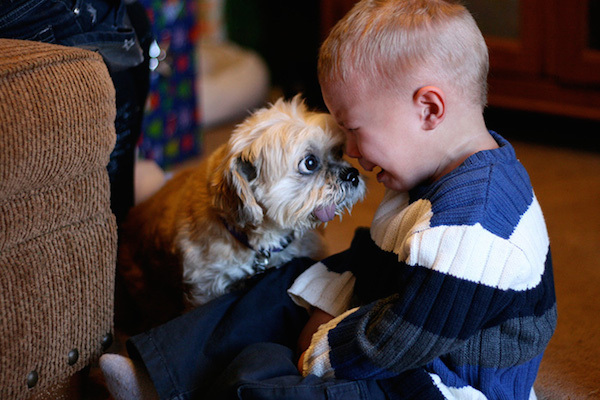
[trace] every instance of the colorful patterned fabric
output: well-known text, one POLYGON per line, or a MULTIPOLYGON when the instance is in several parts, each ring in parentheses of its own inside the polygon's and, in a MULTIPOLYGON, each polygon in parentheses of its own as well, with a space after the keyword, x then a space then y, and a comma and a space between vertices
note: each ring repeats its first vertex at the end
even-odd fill
POLYGON ((436 182, 417 187, 408 194, 388 191, 375 215, 371 230, 357 233, 350 250, 321 261, 329 270, 340 273, 349 270, 355 275, 354 308, 323 325, 315 335, 304 359, 304 374, 343 379, 385 379, 390 393, 402 393, 402 398, 490 399, 535 399, 532 388, 544 350, 556 327, 556 304, 549 241, 543 216, 526 171, 517 159, 512 146, 497 134, 492 133, 501 148, 475 153, 459 167, 436 182), (408 394, 408 387, 418 391, 408 394))
POLYGON ((201 135, 195 88, 197 79, 194 55, 194 46, 197 34, 195 1, 187 0, 141 0, 147 11, 156 41, 150 48, 150 67, 151 71, 150 90, 143 127, 143 135, 139 148, 141 157, 155 160, 161 167, 165 168, 199 154, 201 149, 201 135))

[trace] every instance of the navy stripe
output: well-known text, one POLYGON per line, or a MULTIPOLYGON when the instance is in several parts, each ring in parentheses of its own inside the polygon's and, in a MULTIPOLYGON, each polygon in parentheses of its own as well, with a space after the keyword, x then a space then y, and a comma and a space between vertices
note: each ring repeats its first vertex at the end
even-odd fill
MULTIPOLYGON (((397 281, 411 281, 398 289, 398 299, 393 310, 402 319, 431 333, 448 338, 466 339, 479 329, 499 324, 514 317, 541 316, 556 304, 552 275, 552 268, 549 260, 546 266, 546 270, 539 285, 527 291, 502 290, 467 281, 421 267, 412 267, 402 263, 396 263, 397 281)), ((361 285, 358 279, 356 285, 361 285)))
POLYGON ((384 380, 378 382, 390 400, 444 400, 445 398, 439 390, 434 384, 429 374, 422 368, 419 368, 407 371, 393 378, 384 380))
POLYGON ((482 368, 478 366, 450 366, 441 360, 437 359, 427 366, 427 369, 438 375, 446 386, 458 388, 469 386, 473 387, 480 391, 489 398, 522 399, 529 399, 530 391, 536 378, 540 363, 542 358, 542 353, 527 362, 516 367, 508 368, 482 368), (472 377, 477 377, 476 381, 472 377))
POLYGON ((451 173, 443 177, 437 182, 415 188, 410 193, 410 203, 420 199, 425 199, 431 201, 433 215, 430 222, 431 227, 446 225, 472 225, 479 223, 486 229, 498 236, 506 239, 512 234, 521 217, 533 202, 533 192, 528 174, 522 164, 514 158, 514 150, 511 145, 496 134, 495 137, 501 148, 478 153, 473 155, 451 173))

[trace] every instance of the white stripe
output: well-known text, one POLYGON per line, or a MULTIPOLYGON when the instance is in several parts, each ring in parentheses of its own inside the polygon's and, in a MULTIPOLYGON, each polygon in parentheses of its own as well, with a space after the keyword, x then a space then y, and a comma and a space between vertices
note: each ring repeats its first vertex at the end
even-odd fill
POLYGON ((406 239, 415 233, 429 228, 430 220, 432 216, 431 207, 431 202, 424 200, 418 200, 409 205, 408 204, 409 199, 408 194, 387 190, 374 216, 371 227, 371 237, 379 247, 386 251, 391 251, 398 255, 400 260, 406 260, 410 250, 406 245, 406 239))
MULTIPOLYGON (((433 373, 429 373, 430 376, 434 384, 440 391, 445 398, 449 400, 486 400, 487 398, 483 393, 470 386, 460 387, 462 388, 456 388, 447 386, 442 382, 440 377, 433 373)), ((537 400, 537 397, 533 387, 532 386, 529 397, 529 400, 537 400)))
POLYGON ((537 396, 533 387, 532 387, 529 398, 529 400, 537 400, 537 396))
POLYGON ((426 200, 419 200, 407 206, 405 197, 397 196, 387 198, 396 208, 396 212, 390 207, 378 211, 374 219, 371 234, 375 242, 383 249, 397 254, 400 260, 414 266, 419 265, 466 280, 502 289, 525 290, 539 285, 543 273, 549 245, 549 241, 543 216, 536 197, 523 215, 509 238, 505 239, 491 233, 480 224, 430 227, 430 220, 433 215, 430 202, 426 200))
POLYGON ((293 284, 288 290, 288 294, 294 302, 300 306, 310 310, 312 306, 320 309, 334 316, 338 316, 347 310, 353 293, 355 278, 351 272, 347 271, 342 274, 330 271, 327 268, 322 262, 318 262, 297 277, 293 284))
POLYGON ((436 374, 430 373, 430 376, 434 384, 440 391, 445 398, 449 400, 486 400, 487 398, 483 393, 470 386, 466 386, 459 388, 446 386, 442 381, 440 377, 436 374))

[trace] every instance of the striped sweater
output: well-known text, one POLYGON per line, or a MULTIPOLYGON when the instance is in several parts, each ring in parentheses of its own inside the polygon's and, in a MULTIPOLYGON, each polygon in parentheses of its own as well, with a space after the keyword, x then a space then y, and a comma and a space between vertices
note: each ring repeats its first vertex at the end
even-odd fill
POLYGON ((305 356, 302 372, 326 377, 350 379, 378 379, 391 398, 439 399, 521 399, 536 398, 532 388, 543 352, 556 327, 556 304, 548 235, 541 210, 524 167, 518 161, 511 145, 496 133, 492 132, 500 147, 474 154, 453 171, 434 183, 417 187, 409 193, 387 192, 374 217, 371 230, 358 230, 349 250, 325 259, 300 276, 294 286, 320 276, 320 294, 309 294, 304 301, 333 312, 323 303, 349 300, 355 306, 319 328, 305 356), (340 293, 339 297, 331 293, 331 288, 340 293))

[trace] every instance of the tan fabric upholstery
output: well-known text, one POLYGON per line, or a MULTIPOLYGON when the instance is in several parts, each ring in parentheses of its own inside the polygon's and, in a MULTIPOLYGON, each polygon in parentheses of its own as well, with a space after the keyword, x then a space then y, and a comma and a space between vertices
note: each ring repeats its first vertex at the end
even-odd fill
POLYGON ((57 391, 68 387, 74 375, 101 355, 103 338, 112 331, 116 240, 116 224, 110 209, 110 193, 106 167, 114 142, 115 95, 111 80, 100 56, 90 51, 40 43, 0 39, 0 399, 59 398, 57 391), (34 370, 38 376, 37 383, 29 389, 27 376, 34 370), (68 355, 76 348, 78 357, 68 355))

